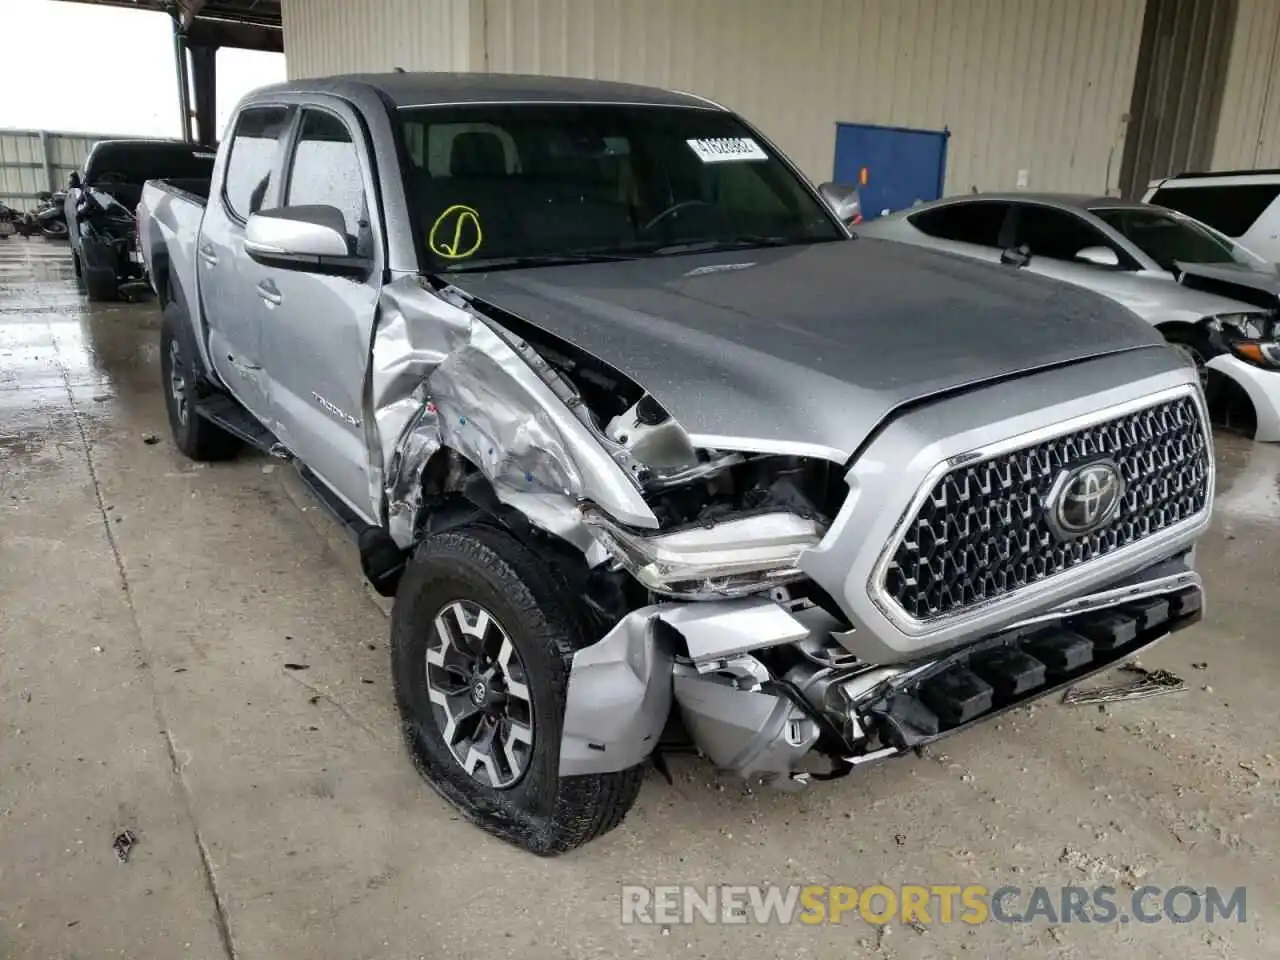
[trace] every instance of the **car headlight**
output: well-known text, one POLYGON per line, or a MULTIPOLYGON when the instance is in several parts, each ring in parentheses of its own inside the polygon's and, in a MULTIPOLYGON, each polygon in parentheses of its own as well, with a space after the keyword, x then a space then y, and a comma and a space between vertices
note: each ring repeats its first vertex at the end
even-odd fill
POLYGON ((586 527, 605 550, 649 590, 670 596, 693 599, 747 595, 803 577, 797 566, 801 552, 818 544, 825 529, 819 521, 780 511, 738 517, 657 534, 628 529, 591 506, 582 511, 586 527))
POLYGON ((1211 340, 1215 345, 1248 363, 1267 369, 1280 370, 1280 331, 1275 313, 1240 313, 1220 315, 1210 318, 1207 324, 1211 340))

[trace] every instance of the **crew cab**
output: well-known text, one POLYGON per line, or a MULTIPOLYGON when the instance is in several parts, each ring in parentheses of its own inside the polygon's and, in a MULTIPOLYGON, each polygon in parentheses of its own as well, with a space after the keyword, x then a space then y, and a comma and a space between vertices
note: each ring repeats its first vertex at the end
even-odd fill
POLYGON ((397 73, 297 81, 256 91, 239 104, 208 184, 148 182, 141 201, 141 243, 162 311, 161 365, 174 444, 196 460, 230 457, 246 444, 290 461, 355 538, 368 580, 393 602, 391 670, 408 749, 425 779, 472 821, 540 855, 562 853, 617 826, 635 800, 645 769, 673 750, 695 748, 722 770, 791 791, 918 748, 1115 665, 1201 617, 1201 587, 1192 550, 1210 517, 1214 478, 1210 433, 1196 373, 1134 314, 1086 290, 921 249, 851 236, 857 196, 830 183, 815 189, 763 135, 731 111, 697 96, 625 84, 540 77, 397 73))
POLYGON ((74 273, 91 301, 118 300, 123 286, 143 280, 143 263, 137 246, 135 210, 144 184, 148 180, 161 177, 209 179, 215 155, 214 148, 173 140, 140 138, 99 140, 90 150, 81 169, 72 173, 62 205, 71 246, 74 273))

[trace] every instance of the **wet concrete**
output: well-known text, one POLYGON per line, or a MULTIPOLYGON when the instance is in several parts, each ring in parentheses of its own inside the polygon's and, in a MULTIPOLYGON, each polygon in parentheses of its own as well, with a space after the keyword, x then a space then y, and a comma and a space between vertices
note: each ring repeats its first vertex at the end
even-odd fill
POLYGON ((1280 534, 1280 450, 1219 437, 1217 521, 1199 554, 1211 595, 1207 622, 1166 642, 1147 659, 1188 679, 1188 692, 1105 709, 1042 705, 948 742, 924 758, 899 761, 794 797, 752 790, 689 759, 676 763, 674 787, 652 775, 625 826, 582 851, 550 862, 527 856, 462 823, 417 777, 398 742, 388 674, 385 614, 360 582, 353 551, 285 469, 257 456, 203 469, 182 459, 168 441, 157 368, 158 316, 152 304, 89 306, 75 291, 64 246, 0 239, 0 957, 395 958, 438 957, 1117 957, 1272 957, 1280 955, 1276 916, 1280 726, 1276 721, 1280 610, 1274 583, 1280 534), (1058 885, 1248 886, 1245 924, 1047 924, 874 928, 856 920, 837 926, 620 927, 619 886, 624 883, 775 883, 1058 885), (129 828, 139 840, 126 864, 116 859, 111 838, 129 828))

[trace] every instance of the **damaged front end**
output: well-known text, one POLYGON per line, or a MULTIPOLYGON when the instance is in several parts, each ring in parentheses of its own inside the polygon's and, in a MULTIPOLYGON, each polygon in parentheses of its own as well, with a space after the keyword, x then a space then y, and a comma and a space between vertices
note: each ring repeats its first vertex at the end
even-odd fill
MULTIPOLYGON (((551 560, 581 595, 585 622, 598 639, 576 652, 569 676, 559 763, 562 776, 625 771, 670 746, 693 746, 719 768, 786 789, 846 773, 858 765, 911 750, 1113 666, 1200 617, 1200 584, 1182 540, 1106 581, 950 643, 881 659, 874 651, 887 649, 828 592, 842 582, 834 574, 816 582, 810 559, 836 538, 861 551, 864 529, 849 529, 850 509, 868 509, 867 486, 893 483, 876 456, 853 496, 843 466, 814 457, 748 450, 698 448, 658 399, 620 372, 525 321, 448 287, 433 291, 415 277, 385 287, 372 350, 370 454, 386 468, 373 478, 370 494, 383 508, 386 529, 398 550, 409 551, 422 537, 483 515, 496 519, 551 560)), ((885 525, 906 520, 882 511, 885 525)), ((885 540, 873 538, 864 546, 877 551, 885 540)))

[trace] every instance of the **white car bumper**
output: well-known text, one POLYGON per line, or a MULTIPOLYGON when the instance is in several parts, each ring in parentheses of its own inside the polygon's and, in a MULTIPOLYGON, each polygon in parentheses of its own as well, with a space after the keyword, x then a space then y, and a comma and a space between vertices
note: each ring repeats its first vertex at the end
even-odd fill
POLYGON ((1266 442, 1280 442, 1280 372, 1265 370, 1245 362, 1229 354, 1223 354, 1208 360, 1207 367, 1225 376, 1240 386, 1250 398, 1256 415, 1256 440, 1266 442))

